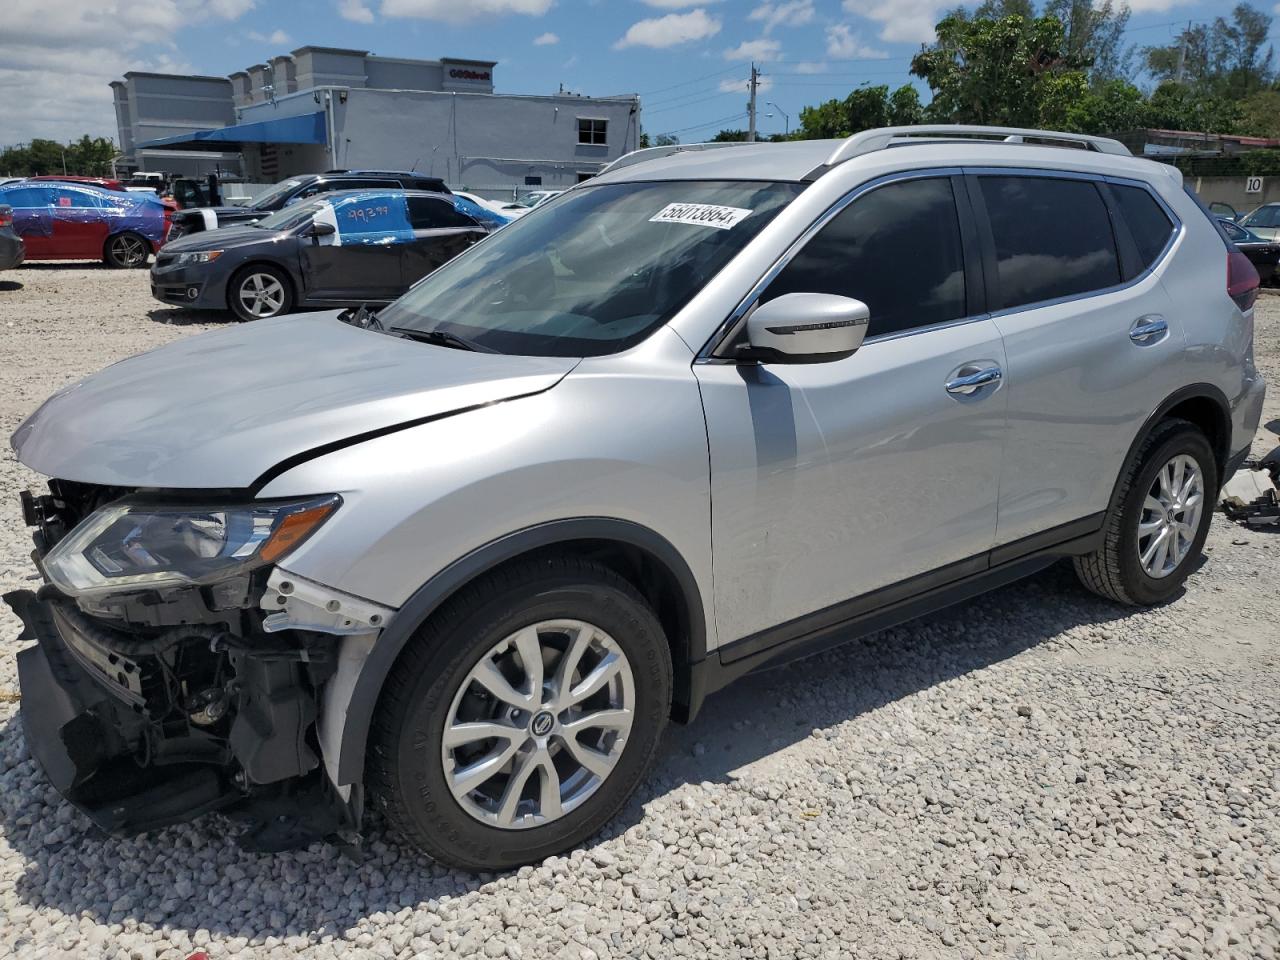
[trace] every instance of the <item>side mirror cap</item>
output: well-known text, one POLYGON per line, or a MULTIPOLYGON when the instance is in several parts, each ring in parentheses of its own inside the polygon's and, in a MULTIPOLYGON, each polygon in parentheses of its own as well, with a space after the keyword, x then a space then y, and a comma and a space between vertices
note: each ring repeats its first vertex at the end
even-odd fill
POLYGON ((809 293, 792 293, 759 305, 747 319, 747 343, 738 349, 735 359, 760 362, 809 363, 834 361, 850 356, 861 346, 869 324, 869 307, 860 300, 831 294, 809 293))
POLYGON ((332 223, 313 221, 306 230, 306 235, 317 239, 321 237, 330 236, 336 234, 336 228, 332 223))

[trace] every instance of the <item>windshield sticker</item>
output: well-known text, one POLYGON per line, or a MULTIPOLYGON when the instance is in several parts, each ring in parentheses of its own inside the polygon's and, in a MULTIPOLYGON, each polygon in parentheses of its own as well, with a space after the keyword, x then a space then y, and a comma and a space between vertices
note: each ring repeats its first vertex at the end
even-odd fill
POLYGON ((650 222, 680 223, 711 227, 724 230, 730 229, 753 213, 751 209, 695 203, 673 203, 668 205, 651 218, 650 222))

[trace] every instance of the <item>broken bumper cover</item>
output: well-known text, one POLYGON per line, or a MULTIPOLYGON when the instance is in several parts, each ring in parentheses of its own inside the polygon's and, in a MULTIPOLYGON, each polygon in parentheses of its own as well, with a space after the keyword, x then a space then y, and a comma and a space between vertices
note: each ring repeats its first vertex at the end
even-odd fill
POLYGON ((28 591, 6 596, 26 626, 20 640, 34 639, 37 643, 18 652, 17 659, 22 698, 21 711, 24 734, 29 750, 55 788, 103 830, 111 834, 128 835, 190 819, 231 804, 243 796, 215 766, 193 763, 139 766, 135 746, 145 738, 146 721, 110 693, 94 678, 59 632, 50 607, 28 591))
MULTIPOLYGON (((18 653, 22 724, 28 748, 54 788, 107 834, 128 836, 222 811, 248 825, 237 839, 243 848, 264 852, 298 848, 320 839, 350 844, 358 819, 321 772, 309 739, 315 720, 315 701, 297 663, 278 649, 259 655, 233 651, 227 656, 240 696, 221 722, 203 730, 155 707, 156 685, 172 678, 158 677, 150 654, 133 658, 109 647, 88 621, 46 588, 39 594, 21 590, 4 598, 25 623, 19 641, 36 641, 18 653)), ((208 647, 207 636, 184 641, 208 647)))

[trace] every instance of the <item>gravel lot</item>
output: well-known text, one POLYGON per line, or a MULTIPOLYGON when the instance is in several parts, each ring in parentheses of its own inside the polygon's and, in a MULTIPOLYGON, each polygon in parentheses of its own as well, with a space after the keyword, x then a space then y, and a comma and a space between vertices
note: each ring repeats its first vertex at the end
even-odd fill
MULTIPOLYGON (((324 847, 278 857, 241 854, 219 818, 126 841, 100 839, 45 783, 25 749, 17 715, 16 618, 0 612, 0 957, 177 958, 204 947, 212 957, 654 957, 1198 957, 1280 957, 1280 535, 1247 531, 1215 516, 1207 559, 1177 603, 1157 610, 1124 610, 1086 594, 1065 566, 930 619, 807 661, 749 678, 709 702, 695 726, 672 729, 657 772, 611 832, 587 848, 511 875, 475 877, 447 871, 402 848, 374 822, 364 862, 356 866, 324 847)), ((145 273, 38 265, 0 276, 0 427, 6 436, 56 386, 133 353, 228 321, 161 308, 149 298, 145 273)), ((31 571, 15 493, 34 478, 14 462, 6 444, 0 464, 0 589, 21 587, 31 571)), ((1280 417, 1280 296, 1267 296, 1259 307, 1258 355, 1272 387, 1264 422, 1280 417)), ((1260 431, 1256 451, 1276 441, 1260 431)))

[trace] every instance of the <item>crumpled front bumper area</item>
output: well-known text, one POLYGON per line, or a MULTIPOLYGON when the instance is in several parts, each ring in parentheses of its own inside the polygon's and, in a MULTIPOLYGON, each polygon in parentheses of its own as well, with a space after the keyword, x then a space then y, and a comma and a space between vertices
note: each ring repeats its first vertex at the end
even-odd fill
MULTIPOLYGON (((29 750, 55 788, 105 832, 125 836, 193 819, 218 809, 248 824, 238 839, 247 850, 272 851, 298 847, 319 839, 340 839, 352 826, 351 814, 324 777, 307 736, 315 721, 315 706, 297 662, 288 657, 223 654, 236 700, 222 706, 191 704, 189 683, 172 671, 173 658, 121 650, 109 630, 99 628, 48 586, 38 593, 19 591, 3 597, 25 623, 19 640, 36 642, 18 653, 22 724, 29 750), (194 717, 202 717, 203 727, 172 709, 175 690, 194 717), (161 709, 157 699, 167 690, 170 701, 161 709)), ((211 640, 196 626, 188 643, 208 649, 211 640)))

